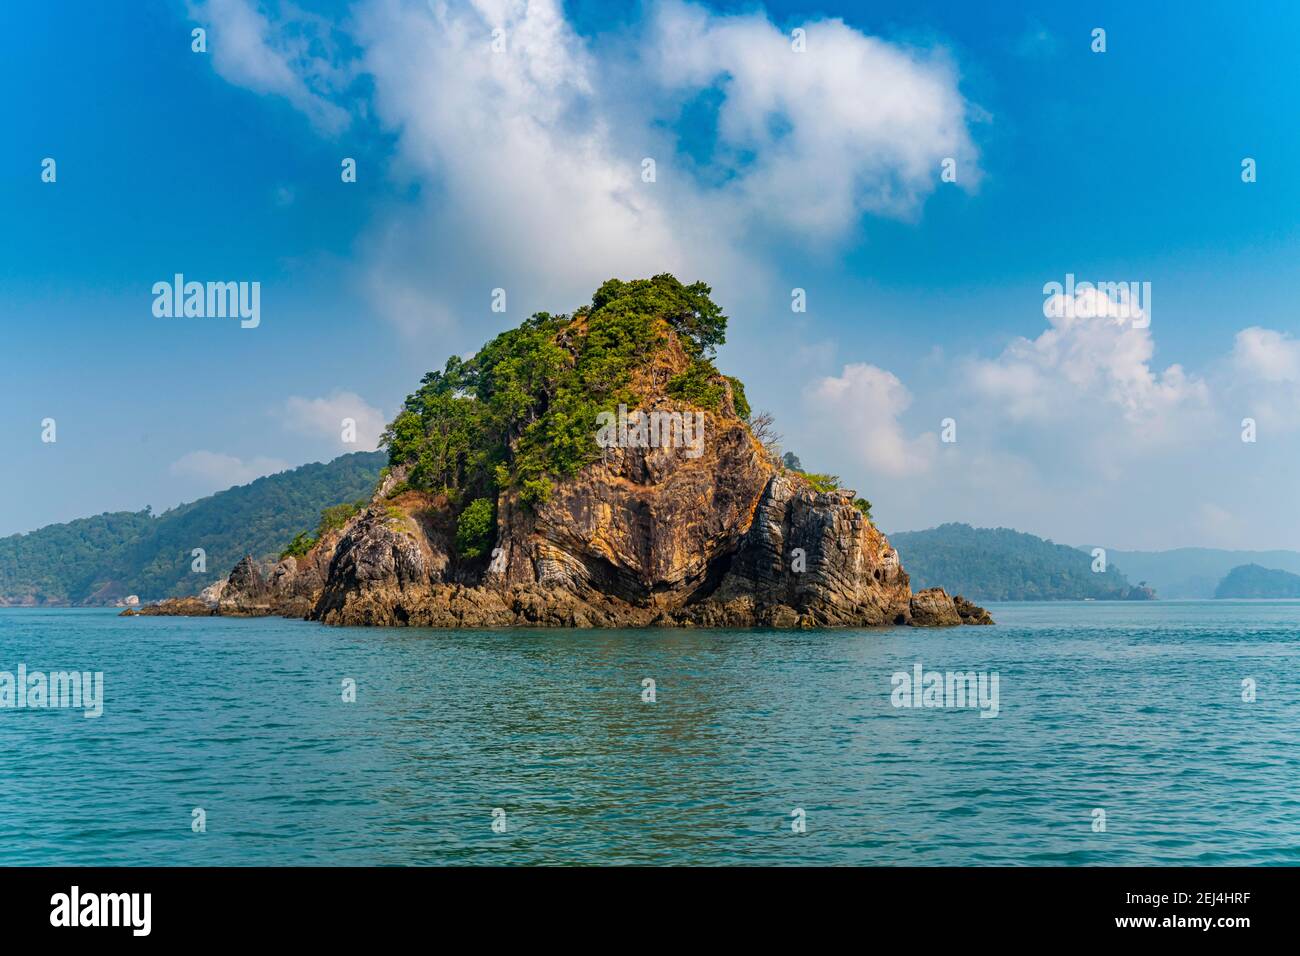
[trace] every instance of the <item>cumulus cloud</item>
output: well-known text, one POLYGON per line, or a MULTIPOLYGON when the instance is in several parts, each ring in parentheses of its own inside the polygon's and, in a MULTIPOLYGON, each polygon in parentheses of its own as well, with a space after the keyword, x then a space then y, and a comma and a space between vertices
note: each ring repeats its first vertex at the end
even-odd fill
POLYGON ((691 96, 702 89, 717 88, 723 97, 717 111, 718 147, 713 163, 722 166, 726 181, 718 197, 730 206, 817 240, 844 236, 865 213, 910 217, 936 184, 942 159, 956 159, 960 183, 973 186, 980 178, 975 149, 967 128, 969 108, 958 90, 956 71, 941 50, 912 50, 856 31, 837 18, 802 23, 804 52, 793 50, 794 40, 760 12, 719 16, 691 3, 667 2, 658 7, 651 58, 660 83, 691 96))
POLYGON ((1247 328, 1237 333, 1232 354, 1233 364, 1243 378, 1268 383, 1300 383, 1300 342, 1288 334, 1255 326, 1247 328))
MULTIPOLYGON (((356 63, 331 67, 335 72, 365 74, 372 82, 366 111, 397 144, 389 175, 419 184, 418 197, 383 214, 361 241, 361 286, 379 312, 408 332, 449 329, 488 312, 493 288, 507 291, 507 315, 576 306, 604 279, 673 272, 685 279, 706 278, 721 291, 752 289, 771 273, 763 243, 793 234, 813 245, 843 241, 863 214, 912 217, 939 179, 941 159, 955 158, 963 187, 977 182, 978 168, 956 70, 940 51, 910 49, 855 31, 837 19, 806 22, 807 51, 794 53, 789 36, 760 12, 731 17, 679 2, 662 3, 625 35, 590 44, 567 22, 559 0, 365 1, 352 10, 347 41, 357 49, 356 63), (709 90, 718 90, 715 177, 695 177, 678 138, 683 103, 709 90), (655 159, 655 181, 644 181, 642 161, 655 159)), ((240 29, 239 60, 215 65, 229 81, 285 96, 310 114, 322 113, 319 57, 294 45, 284 17, 269 23, 242 0, 213 0, 240 29)))
POLYGON ((933 432, 908 439, 899 418, 913 401, 908 390, 894 374, 870 364, 856 363, 845 366, 841 375, 824 377, 812 384, 806 394, 814 426, 823 436, 836 435, 841 443, 849 447, 861 465, 872 472, 891 477, 898 477, 926 471, 932 462, 936 441, 933 432))
POLYGON ((997 358, 973 362, 970 380, 976 395, 992 402, 1013 422, 1047 425, 1069 421, 1109 420, 1140 433, 1145 444, 1171 439, 1203 423, 1211 402, 1207 383, 1174 363, 1161 371, 1152 364, 1155 348, 1149 313, 1123 293, 1113 296, 1090 286, 1069 297, 1058 293, 1047 298, 1043 310, 1050 326, 1035 339, 1015 338, 997 358))
POLYGON ((206 0, 189 4, 190 16, 209 30, 208 47, 214 70, 225 80, 259 93, 280 96, 306 115, 320 131, 332 134, 344 129, 351 121, 348 112, 328 98, 339 89, 343 79, 341 70, 333 63, 328 24, 286 4, 274 24, 249 0, 206 0))
POLYGON ((1207 546, 1231 547, 1241 541, 1242 523, 1238 518, 1226 509, 1211 502, 1201 502, 1192 510, 1192 520, 1201 540, 1207 546))
POLYGON ((278 459, 259 456, 246 461, 232 455, 204 450, 196 450, 186 454, 171 464, 168 470, 172 476, 192 480, 205 491, 215 491, 250 482, 259 477, 284 471, 290 467, 287 462, 278 459))
POLYGON ((1286 431, 1300 426, 1300 342, 1289 334, 1256 326, 1237 332, 1227 365, 1229 378, 1227 390, 1234 411, 1241 416, 1255 419, 1259 427, 1267 431, 1286 431))
POLYGON ((370 405, 358 395, 349 391, 337 391, 326 397, 308 398, 293 396, 286 400, 284 407, 284 420, 286 427, 305 435, 327 439, 351 450, 374 450, 387 421, 382 411, 370 405), (356 442, 352 444, 343 442, 344 422, 349 419, 354 423, 356 442))
POLYGON ((429 188, 415 205, 394 213, 365 240, 366 286, 381 312, 408 330, 427 323, 444 329, 469 315, 487 315, 493 288, 507 291, 507 310, 579 304, 605 277, 677 270, 689 274, 695 249, 640 178, 640 157, 621 148, 600 108, 594 60, 555 4, 547 2, 414 5, 378 0, 358 10, 356 39, 364 51, 363 68, 374 80, 374 111, 380 123, 397 135, 397 170, 429 188), (500 52, 492 51, 492 31, 503 30, 500 52))
POLYGON ((1237 334, 1231 350, 1193 370, 1156 364, 1156 332, 1171 325, 1165 318, 1148 324, 1149 310, 1119 308, 1119 297, 1084 291, 1067 308, 1059 298, 1049 297, 1043 309, 1046 327, 1031 337, 1016 337, 990 357, 934 357, 913 367, 911 382, 873 365, 851 362, 838 374, 814 379, 805 390, 805 423, 799 428, 799 454, 811 469, 837 471, 876 503, 881 520, 893 528, 927 527, 948 519, 1015 527, 1067 542, 1143 548, 1187 546, 1256 547, 1294 535, 1295 522, 1277 512, 1273 475, 1294 463, 1292 445, 1282 432, 1300 426, 1300 340, 1276 330, 1250 326, 1237 334), (931 433, 946 416, 956 419, 958 442, 944 445, 931 433), (1258 442, 1242 442, 1241 418, 1258 419, 1258 442))

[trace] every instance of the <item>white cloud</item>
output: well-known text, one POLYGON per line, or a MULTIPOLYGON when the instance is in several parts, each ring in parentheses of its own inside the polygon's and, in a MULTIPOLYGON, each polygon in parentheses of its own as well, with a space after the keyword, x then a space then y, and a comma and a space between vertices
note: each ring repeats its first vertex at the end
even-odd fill
POLYGON ((381 410, 370 405, 357 394, 347 391, 337 391, 326 397, 307 398, 292 395, 284 404, 284 420, 286 427, 303 434, 328 439, 341 447, 356 451, 374 451, 387 420, 381 410), (342 440, 344 418, 355 422, 356 444, 345 444, 342 440))
POLYGON ((1077 293, 1069 303, 1059 294, 1048 299, 1043 308, 1050 327, 1033 340, 1021 337, 1012 341, 996 359, 973 362, 969 372, 975 394, 991 401, 1013 422, 1049 425, 1069 421, 1108 421, 1140 434, 1144 444, 1161 443, 1202 425, 1211 400, 1205 380, 1187 374, 1178 363, 1159 371, 1151 364, 1155 351, 1149 315, 1122 297, 1114 298, 1091 287, 1077 293))
POLYGON ((431 189, 418 205, 390 218, 366 243, 367 288, 382 311, 404 328, 430 322, 443 328, 475 315, 487 316, 492 289, 505 288, 509 313, 579 305, 606 277, 669 271, 691 272, 697 248, 656 199, 652 185, 640 182, 640 157, 621 148, 599 108, 593 59, 553 3, 436 4, 433 9, 379 0, 359 10, 357 38, 364 50, 364 69, 373 76, 375 112, 381 124, 397 133, 398 167, 431 189), (491 33, 505 30, 506 50, 491 52, 491 33))
POLYGON ((956 70, 941 51, 908 49, 856 31, 837 18, 798 24, 805 32, 805 52, 794 52, 791 37, 760 12, 720 17, 698 6, 669 0, 658 8, 651 57, 661 84, 689 95, 719 84, 724 96, 717 115, 718 138, 728 178, 717 199, 813 239, 840 238, 856 225, 863 212, 909 218, 937 184, 942 159, 956 159, 959 183, 969 187, 979 180, 976 152, 967 128, 969 108, 957 88, 956 70))
POLYGON ((1300 341, 1286 333, 1254 326, 1238 331, 1228 359, 1226 393, 1238 418, 1253 417, 1264 434, 1287 431, 1300 426, 1300 341))
POLYGON ((341 85, 342 75, 329 56, 328 27, 322 18, 313 17, 286 5, 274 24, 248 0, 207 0, 189 5, 191 17, 208 28, 207 48, 215 71, 226 80, 259 93, 281 96, 307 116, 321 132, 338 133, 350 123, 349 113, 327 98, 341 85))
POLYGON ((841 375, 822 378, 811 385, 806 394, 814 429, 848 447, 861 465, 873 472, 893 478, 927 471, 934 456, 936 440, 932 432, 913 438, 907 438, 898 417, 911 405, 911 394, 894 374, 869 364, 856 363, 845 366, 841 375))
POLYGON ((1300 341, 1284 333, 1255 326, 1245 329, 1237 333, 1231 358, 1236 369, 1243 379, 1271 383, 1291 383, 1300 382, 1300 341))
POLYGON ((1241 522, 1228 510, 1211 502, 1200 502, 1193 510, 1192 518, 1200 540, 1207 546, 1231 547, 1241 541, 1241 522))
POLYGON ((259 477, 280 472, 290 467, 287 462, 278 459, 260 456, 246 461, 231 455, 204 450, 196 450, 186 454, 169 466, 169 473, 175 477, 193 480, 206 491, 215 491, 250 482, 259 477))
MULTIPOLYGON (((663 3, 637 29, 594 45, 573 31, 557 0, 480 0, 425 3, 367 0, 352 10, 348 39, 360 50, 357 63, 332 70, 368 74, 374 85, 366 110, 396 141, 396 157, 386 173, 419 184, 419 198, 382 216, 361 242, 361 288, 381 313, 410 334, 488 318, 492 289, 506 289, 509 320, 538 309, 568 309, 581 303, 604 279, 674 272, 687 281, 703 277, 734 304, 733 290, 753 289, 772 274, 765 244, 796 236, 812 245, 842 241, 863 214, 911 217, 938 181, 941 158, 956 157, 963 187, 979 176, 955 69, 940 52, 907 49, 855 31, 838 20, 810 21, 807 53, 793 53, 788 36, 761 14, 722 17, 680 2, 663 3), (718 109, 720 182, 694 178, 670 134, 684 100, 720 82, 726 94, 718 109), (657 160, 656 182, 642 182, 642 158, 657 160), (504 30, 505 50, 492 52, 492 33, 504 30)), ((321 113, 318 59, 292 44, 283 19, 269 24, 241 0, 210 0, 240 26, 239 60, 215 66, 233 82, 285 96, 309 113, 321 113)))
POLYGON ((1165 317, 1144 328, 1145 314, 1122 315, 1113 300, 1066 312, 1049 299, 1047 327, 1032 338, 1015 338, 991 358, 918 358, 906 384, 890 372, 862 363, 847 364, 840 375, 815 379, 807 386, 804 421, 797 424, 797 451, 809 469, 837 471, 876 504, 878 517, 891 529, 926 527, 948 520, 1014 527, 1069 543, 1103 543, 1113 547, 1154 548, 1188 546, 1248 547, 1285 546, 1299 527, 1288 511, 1277 509, 1276 475, 1294 465, 1294 444, 1284 432, 1300 426, 1300 340, 1279 331, 1254 327, 1239 332, 1230 351, 1205 363, 1204 371, 1156 365, 1156 334, 1177 319, 1165 317), (957 444, 942 444, 915 426, 936 428, 949 415, 957 420, 957 444), (1241 418, 1258 419, 1258 442, 1241 442, 1241 418))

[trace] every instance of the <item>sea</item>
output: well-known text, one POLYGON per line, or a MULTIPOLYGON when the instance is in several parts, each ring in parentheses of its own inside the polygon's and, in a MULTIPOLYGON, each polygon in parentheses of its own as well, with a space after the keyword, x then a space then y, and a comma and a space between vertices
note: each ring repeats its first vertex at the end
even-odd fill
POLYGON ((1024 865, 1300 865, 1300 601, 1155 601, 993 604, 996 627, 802 631, 345 629, 283 619, 120 617, 114 609, 0 609, 0 865, 1024 865), (102 700, 30 698, 16 685, 20 665, 27 674, 102 673, 102 700))

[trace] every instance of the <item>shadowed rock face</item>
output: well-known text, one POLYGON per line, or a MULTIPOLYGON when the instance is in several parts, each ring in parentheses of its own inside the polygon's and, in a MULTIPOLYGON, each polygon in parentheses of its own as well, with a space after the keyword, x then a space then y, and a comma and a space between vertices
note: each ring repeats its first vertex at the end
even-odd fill
POLYGON ((920 591, 911 597, 911 623, 915 626, 931 627, 940 626, 951 626, 961 624, 962 620, 952 599, 942 588, 933 587, 920 591))
POLYGON ((963 624, 982 625, 991 625, 995 623, 988 611, 965 599, 960 594, 953 598, 955 608, 963 624))
POLYGON ((745 537, 731 559, 716 591, 703 601, 683 608, 675 617, 676 622, 710 626, 856 626, 907 623, 909 580, 888 540, 852 504, 853 492, 818 493, 796 475, 772 474, 745 537))

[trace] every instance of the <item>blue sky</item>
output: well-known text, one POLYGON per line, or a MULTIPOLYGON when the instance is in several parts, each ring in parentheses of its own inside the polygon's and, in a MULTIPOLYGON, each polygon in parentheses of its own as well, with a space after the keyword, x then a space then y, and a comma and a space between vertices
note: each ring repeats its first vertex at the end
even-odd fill
POLYGON ((872 500, 881 526, 896 531, 956 520, 1117 547, 1300 547, 1300 514, 1290 504, 1300 471, 1300 345, 1296 339, 1300 135, 1294 4, 1259 4, 1249 16, 1221 4, 768 4, 332 3, 7 4, 0 12, 6 141, 0 152, 0 303, 4 310, 0 535, 107 510, 169 507, 262 473, 344 453, 337 420, 351 414, 369 444, 422 374, 538 310, 571 311, 605 278, 669 272, 710 282, 733 323, 719 365, 740 377, 808 467, 835 472, 872 500), (1084 280, 1151 282, 1149 329, 1107 317, 1055 328, 1045 319, 1043 286, 1072 272, 1084 280), (196 279, 261 282, 262 324, 153 316, 151 286, 179 272, 196 279), (357 159, 357 183, 340 182, 341 158, 357 159), (790 312, 791 289, 806 289, 807 313, 790 312), (191 52, 192 28, 207 29, 207 53, 191 52), (941 182, 940 162, 957 158, 957 183, 941 182), (495 287, 508 290, 506 314, 488 308, 495 287), (1257 420, 1258 441, 1241 442, 1242 418, 1257 420), (58 442, 40 442, 44 418, 57 420, 58 442), (57 182, 41 182, 42 158, 57 160, 57 182), (943 418, 957 421, 957 442, 939 440, 943 418), (1242 182, 1242 158, 1257 160, 1258 181, 1242 182), (655 183, 639 178, 644 156, 657 162, 655 183), (1091 51, 1093 28, 1106 29, 1106 52, 1091 51), (806 51, 790 50, 792 29, 806 29, 806 51), (492 29, 504 30, 505 50, 490 51, 492 29))

